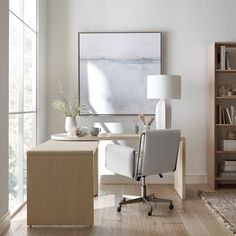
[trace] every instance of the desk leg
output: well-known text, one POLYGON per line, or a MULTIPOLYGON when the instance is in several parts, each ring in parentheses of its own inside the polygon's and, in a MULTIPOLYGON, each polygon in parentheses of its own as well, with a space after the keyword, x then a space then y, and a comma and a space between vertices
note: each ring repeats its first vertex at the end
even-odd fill
POLYGON ((178 155, 176 171, 174 173, 174 187, 176 191, 182 200, 184 200, 186 196, 185 191, 185 138, 181 138, 179 149, 179 151, 178 155))

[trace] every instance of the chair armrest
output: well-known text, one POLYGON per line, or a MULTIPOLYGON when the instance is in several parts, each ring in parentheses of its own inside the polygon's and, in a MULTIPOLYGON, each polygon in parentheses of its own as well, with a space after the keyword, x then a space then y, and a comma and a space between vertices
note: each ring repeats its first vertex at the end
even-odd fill
POLYGON ((125 146, 118 145, 114 144, 108 144, 106 148, 105 163, 106 167, 110 170, 117 174, 133 178, 135 173, 135 150, 132 148, 125 146))

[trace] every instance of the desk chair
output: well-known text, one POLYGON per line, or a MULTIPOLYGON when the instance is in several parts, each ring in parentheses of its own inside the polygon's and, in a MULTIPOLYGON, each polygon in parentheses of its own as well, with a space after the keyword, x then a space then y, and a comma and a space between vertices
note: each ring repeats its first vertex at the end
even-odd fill
POLYGON ((158 174, 162 178, 162 174, 168 172, 175 171, 176 167, 180 137, 180 130, 151 130, 142 133, 140 137, 138 151, 137 155, 134 149, 130 147, 113 144, 108 144, 106 150, 106 167, 110 170, 117 174, 129 177, 141 182, 141 196, 135 198, 130 196, 123 196, 123 198, 117 207, 117 211, 120 212, 123 205, 131 204, 141 202, 145 203, 149 208, 148 215, 151 216, 153 210, 150 202, 165 202, 169 203, 169 208, 173 209, 174 206, 172 200, 166 199, 158 198, 153 194, 146 195, 146 187, 145 180, 146 176, 158 174))

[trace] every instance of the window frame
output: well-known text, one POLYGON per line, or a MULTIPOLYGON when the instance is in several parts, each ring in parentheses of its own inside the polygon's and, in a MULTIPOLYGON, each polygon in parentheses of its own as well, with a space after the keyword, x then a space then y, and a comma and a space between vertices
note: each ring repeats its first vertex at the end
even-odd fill
MULTIPOLYGON (((22 76, 19 82, 19 93, 18 98, 19 106, 17 111, 8 111, 8 119, 14 118, 18 119, 18 145, 17 162, 19 173, 17 176, 17 181, 19 188, 23 191, 19 191, 19 198, 21 203, 14 208, 10 210, 12 216, 25 204, 26 200, 26 196, 24 192, 25 191, 24 184, 24 169, 26 158, 25 159, 26 151, 24 148, 24 134, 25 130, 24 121, 24 116, 28 114, 32 114, 32 143, 35 144, 37 143, 37 137, 38 129, 37 131, 38 115, 38 93, 37 95, 38 87, 38 37, 39 7, 39 1, 35 0, 36 2, 36 9, 35 14, 36 28, 35 30, 28 24, 24 21, 24 9, 23 11, 23 15, 22 19, 9 8, 9 17, 15 17, 15 19, 22 23, 23 30, 22 39, 23 37, 22 64, 22 76), (34 65, 31 66, 35 68, 35 76, 32 80, 32 88, 31 100, 34 100, 34 105, 33 109, 25 110, 24 105, 25 100, 24 93, 24 83, 25 79, 24 62, 24 58, 25 50, 24 52, 25 34, 25 29, 31 30, 31 33, 35 34, 35 42, 34 40, 35 46, 34 65)), ((23 0, 23 10, 24 8, 24 4, 25 0, 23 0)), ((10 199, 10 190, 9 192, 9 201, 10 199)), ((10 100, 9 103, 10 106, 10 100)), ((9 145, 10 148, 10 142, 9 145)))

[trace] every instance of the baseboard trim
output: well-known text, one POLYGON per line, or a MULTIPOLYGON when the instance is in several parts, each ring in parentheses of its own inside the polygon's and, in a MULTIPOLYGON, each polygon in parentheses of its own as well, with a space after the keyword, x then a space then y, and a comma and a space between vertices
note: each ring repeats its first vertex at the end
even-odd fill
MULTIPOLYGON (((134 180, 133 179, 118 175, 103 175, 101 176, 100 177, 100 183, 103 184, 138 184, 140 183, 134 180)), ((173 174, 167 174, 169 175, 164 175, 164 178, 160 178, 159 176, 151 176, 146 179, 147 184, 173 184, 174 182, 174 178, 173 174)), ((207 175, 186 175, 186 184, 206 184, 207 182, 207 175)))
POLYGON ((10 225, 10 212, 7 213, 7 214, 0 219, 0 236, 10 225))

